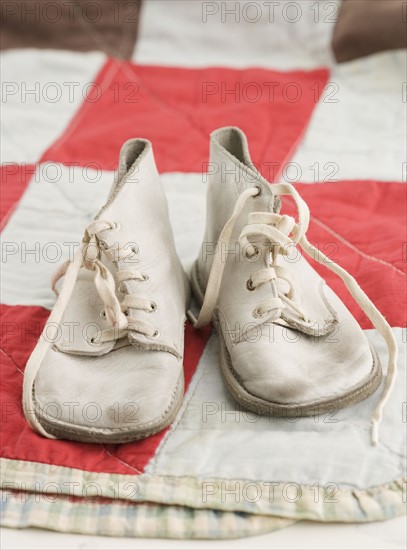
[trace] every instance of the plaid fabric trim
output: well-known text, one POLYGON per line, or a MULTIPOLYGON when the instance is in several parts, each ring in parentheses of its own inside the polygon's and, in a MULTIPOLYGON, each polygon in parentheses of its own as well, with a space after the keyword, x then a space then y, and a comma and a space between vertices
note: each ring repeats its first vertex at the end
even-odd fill
POLYGON ((216 539, 246 537, 273 531, 291 525, 295 521, 276 517, 256 515, 237 512, 224 512, 216 510, 198 510, 184 507, 147 504, 138 504, 122 501, 104 503, 90 502, 83 499, 78 502, 65 496, 25 493, 3 492, 1 496, 2 501, 1 512, 1 524, 6 527, 17 528, 38 527, 58 531, 94 535, 129 537, 193 539, 216 539))
POLYGON ((291 482, 270 482, 247 480, 226 480, 218 479, 204 480, 188 477, 175 477, 165 476, 102 474, 38 463, 1 459, 2 479, 2 490, 9 490, 81 497, 103 497, 136 503, 151 503, 182 506, 191 508, 276 516, 294 520, 305 519, 321 521, 354 522, 366 522, 382 520, 405 514, 407 498, 407 478, 397 480, 383 485, 362 490, 336 485, 335 483, 307 486, 291 482))

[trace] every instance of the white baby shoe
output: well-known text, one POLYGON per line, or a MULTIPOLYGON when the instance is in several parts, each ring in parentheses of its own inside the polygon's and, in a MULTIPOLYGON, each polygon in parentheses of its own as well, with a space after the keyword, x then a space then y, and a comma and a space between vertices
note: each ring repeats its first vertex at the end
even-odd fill
POLYGON ((53 288, 60 277, 65 276, 58 299, 25 371, 23 390, 23 406, 25 415, 32 428, 47 437, 93 442, 119 443, 144 438, 167 427, 173 420, 183 400, 183 348, 185 313, 189 303, 189 284, 176 253, 168 213, 167 203, 155 164, 151 142, 135 138, 122 146, 118 175, 106 204, 86 229, 82 243, 73 260, 66 262, 55 276, 53 288))
POLYGON ((350 275, 343 269, 310 245, 305 235, 309 221, 308 207, 290 183, 271 184, 262 177, 251 161, 245 135, 238 128, 223 128, 211 135, 210 166, 207 200, 207 226, 201 253, 193 268, 191 277, 194 293, 203 305, 195 325, 199 327, 213 320, 220 336, 220 365, 227 386, 234 397, 241 405, 260 414, 283 416, 311 415, 351 405, 371 395, 379 386, 382 376, 379 359, 357 322, 338 297, 303 257, 297 245, 317 261, 324 264, 342 279, 354 298, 384 337, 389 349, 389 368, 383 395, 373 415, 372 441, 376 443, 381 413, 394 381, 397 347, 389 325, 350 275), (289 216, 280 214, 281 198, 285 194, 297 205, 299 222, 289 216))

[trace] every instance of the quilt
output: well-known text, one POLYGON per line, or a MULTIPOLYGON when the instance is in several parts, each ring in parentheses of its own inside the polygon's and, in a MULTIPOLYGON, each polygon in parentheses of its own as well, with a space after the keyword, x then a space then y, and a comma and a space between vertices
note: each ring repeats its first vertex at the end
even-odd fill
MULTIPOLYGON (((41 527, 61 531, 103 535, 181 538, 230 538, 264 533, 305 519, 324 522, 364 522, 384 520, 405 513, 407 498, 406 457, 406 189, 407 175, 405 123, 407 101, 405 51, 388 52, 337 65, 331 53, 330 42, 339 7, 339 1, 217 2, 182 0, 31 2, 9 1, 2 3, 3 34, 1 60, 1 369, 1 521, 6 527, 41 527), (260 417, 239 407, 225 389, 219 370, 217 337, 210 328, 197 331, 187 322, 185 333, 185 400, 175 422, 168 429, 141 441, 120 445, 104 445, 48 440, 31 431, 21 411, 23 370, 55 302, 49 282, 58 265, 64 261, 86 225, 106 199, 113 179, 122 142, 135 136, 150 139, 167 195, 178 253, 187 271, 198 253, 204 229, 209 133, 220 126, 237 125, 247 134, 254 163, 268 180, 293 182, 312 210, 308 240, 350 272, 390 323, 399 347, 398 376, 382 422, 380 445, 369 446, 370 416, 381 390, 354 407, 308 418, 282 419, 260 417)), ((354 315, 378 351, 384 368, 388 362, 384 342, 336 277, 322 265, 314 265, 354 315)), ((285 204, 285 212, 295 214, 292 205, 285 204)))

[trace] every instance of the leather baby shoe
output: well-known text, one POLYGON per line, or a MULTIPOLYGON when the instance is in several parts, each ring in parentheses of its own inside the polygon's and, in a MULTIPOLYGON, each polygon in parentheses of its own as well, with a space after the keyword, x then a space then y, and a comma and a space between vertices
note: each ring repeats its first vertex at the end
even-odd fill
POLYGON ((82 244, 72 260, 65 263, 54 277, 53 288, 60 277, 64 277, 59 296, 42 334, 26 366, 23 388, 23 407, 25 416, 33 429, 47 437, 92 442, 121 443, 146 437, 165 428, 173 421, 183 399, 183 348, 185 313, 189 303, 189 284, 175 250, 165 194, 156 167, 151 143, 140 138, 125 142, 121 151, 118 175, 105 205, 85 230, 82 244))
POLYGON ((389 368, 383 394, 372 418, 372 441, 376 443, 382 410, 391 390, 395 375, 397 347, 389 325, 357 284, 353 277, 311 245, 305 236, 309 221, 309 210, 293 185, 286 183, 269 184, 260 174, 251 161, 245 135, 237 128, 222 128, 211 135, 207 206, 207 225, 201 252, 192 270, 191 279, 194 293, 203 305, 195 325, 199 327, 213 320, 219 334, 220 344, 220 365, 226 385, 236 400, 243 406, 258 413, 279 416, 305 416, 348 406, 367 398, 379 387, 382 375, 379 359, 357 322, 338 297, 305 259, 297 245, 315 260, 325 265, 341 278, 354 298, 386 340, 389 351, 389 368), (282 197, 288 195, 298 208, 298 223, 291 217, 280 213, 282 197))

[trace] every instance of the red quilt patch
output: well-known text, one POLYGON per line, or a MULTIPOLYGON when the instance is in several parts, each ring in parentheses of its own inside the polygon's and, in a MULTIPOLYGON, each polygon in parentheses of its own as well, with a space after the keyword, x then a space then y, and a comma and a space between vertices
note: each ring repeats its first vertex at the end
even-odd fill
POLYGON ((35 166, 31 165, 11 163, 0 165, 0 188, 1 192, 0 211, 0 229, 2 229, 7 222, 15 207, 18 203, 26 188, 35 170, 35 166))
MULTIPOLYGON (((309 241, 317 247, 323 254, 337 263, 351 274, 387 320, 392 327, 406 327, 407 308, 405 283, 407 260, 406 244, 401 237, 405 233, 406 221, 406 186, 402 183, 363 181, 341 181, 336 183, 301 184, 296 186, 301 195, 308 205, 311 213, 311 221, 307 235, 309 241)), ((338 276, 321 264, 311 261, 313 266, 340 297, 363 328, 372 328, 371 322, 359 308, 338 276)), ((283 210, 295 217, 296 213, 292 203, 285 201, 283 210)))
POLYGON ((125 140, 136 137, 143 137, 153 141, 155 157, 160 172, 204 172, 208 158, 208 137, 210 132, 219 127, 233 125, 239 126, 248 136, 253 159, 267 176, 277 173, 278 169, 291 154, 305 128, 327 80, 327 70, 281 72, 263 69, 250 69, 240 70, 223 68, 187 69, 136 65, 111 59, 102 69, 81 108, 64 134, 44 155, 42 160, 92 166, 107 170, 115 169, 120 147, 125 140))
MULTIPOLYGON (((143 440, 121 445, 106 445, 49 440, 33 432, 23 416, 21 403, 23 374, 26 363, 40 335, 50 312, 40 307, 8 306, 0 306, 1 328, 0 350, 1 358, 1 436, 2 444, 1 457, 6 458, 51 464, 97 472, 106 472, 128 474, 142 473, 145 466, 154 455, 156 450, 167 430, 161 432, 143 440)), ((211 331, 195 331, 188 322, 186 326, 184 363, 185 385, 187 389, 211 331)))

